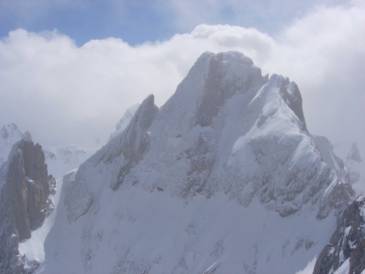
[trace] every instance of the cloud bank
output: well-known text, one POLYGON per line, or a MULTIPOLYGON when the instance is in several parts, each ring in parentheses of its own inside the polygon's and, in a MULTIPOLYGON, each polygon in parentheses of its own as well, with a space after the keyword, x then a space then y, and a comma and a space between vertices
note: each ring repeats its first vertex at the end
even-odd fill
POLYGON ((199 25, 190 33, 178 34, 165 41, 145 43, 134 47, 120 39, 112 38, 91 41, 79 46, 68 36, 55 32, 34 33, 21 29, 10 32, 8 36, 0 40, 0 124, 13 121, 20 125, 23 129, 30 129, 37 140, 47 144, 94 144, 97 138, 105 140, 126 108, 140 101, 150 93, 154 93, 160 105, 174 92, 178 83, 185 75, 198 56, 205 51, 217 51, 237 50, 252 58, 257 65, 263 68, 264 73, 278 73, 286 75, 298 83, 304 97, 305 111, 309 126, 314 133, 328 135, 336 144, 354 140, 360 142, 365 139, 365 123, 361 120, 365 113, 365 8, 361 1, 355 1, 350 5, 318 8, 273 36, 261 32, 255 29, 226 25, 199 25))

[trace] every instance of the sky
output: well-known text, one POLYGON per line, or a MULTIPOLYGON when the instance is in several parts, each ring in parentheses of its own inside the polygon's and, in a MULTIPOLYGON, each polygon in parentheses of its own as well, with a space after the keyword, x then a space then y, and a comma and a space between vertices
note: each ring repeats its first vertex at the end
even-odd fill
POLYGON ((131 44, 139 44, 148 41, 158 41, 165 40, 177 33, 189 32, 196 26, 200 24, 228 24, 255 28, 267 32, 277 32, 290 22, 304 15, 317 6, 325 5, 346 4, 347 0, 308 0, 304 1, 282 0, 202 0, 198 1, 194 0, 0 0, 0 36, 6 36, 10 30, 21 28, 34 32, 56 30, 69 36, 79 45, 83 44, 92 39, 100 39, 110 37, 118 37, 131 44))
POLYGON ((0 0, 0 124, 15 122, 23 129, 31 130, 33 137, 42 143, 52 145, 68 144, 93 145, 98 141, 105 142, 119 119, 128 107, 139 102, 149 94, 154 93, 160 106, 173 92, 199 55, 207 50, 213 52, 236 50, 248 56, 267 73, 278 73, 289 77, 298 84, 303 96, 305 113, 310 130, 315 134, 326 135, 336 146, 356 141, 365 148, 365 124, 363 120, 365 112, 365 5, 363 0, 341 1, 319 0, 297 1, 260 0, 256 1, 241 0, 204 0, 200 1, 186 0, 117 1, 83 0, 0 0))

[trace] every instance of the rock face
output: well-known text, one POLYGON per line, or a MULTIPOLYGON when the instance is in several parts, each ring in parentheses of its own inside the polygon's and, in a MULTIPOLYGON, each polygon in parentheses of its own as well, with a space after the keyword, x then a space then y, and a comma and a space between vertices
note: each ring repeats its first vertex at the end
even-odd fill
POLYGON ((1 194, 0 199, 0 246, 2 247, 0 251, 0 273, 23 273, 23 265, 18 253, 18 243, 31 237, 31 232, 41 226, 45 218, 49 213, 52 208, 51 200, 48 198, 55 186, 55 181, 48 173, 44 155, 41 146, 32 142, 29 137, 23 139, 14 145, 10 154, 7 162, 1 170, 0 187, 1 194))
POLYGON ((230 273, 291 274, 303 269, 307 262, 317 255, 333 231, 336 214, 348 205, 353 195, 343 164, 334 154, 327 139, 312 136, 308 131, 302 108, 302 100, 297 84, 279 75, 263 76, 250 59, 239 53, 229 52, 219 54, 205 53, 197 61, 171 98, 159 109, 155 106, 153 96, 149 96, 140 106, 127 128, 114 138, 81 166, 74 179, 65 181, 54 226, 46 242, 46 257, 44 273, 84 273, 173 274, 230 273))
POLYGON ((318 257, 313 274, 324 274, 337 273, 338 269, 344 269, 345 271, 340 273, 361 274, 365 267, 365 229, 364 231, 365 223, 365 197, 359 198, 346 208, 338 222, 337 228, 330 240, 318 257))

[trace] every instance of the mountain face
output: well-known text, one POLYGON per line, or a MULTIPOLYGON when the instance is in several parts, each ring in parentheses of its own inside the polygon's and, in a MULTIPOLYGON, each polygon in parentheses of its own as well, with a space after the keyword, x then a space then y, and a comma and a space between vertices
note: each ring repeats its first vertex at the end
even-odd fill
POLYGON ((365 267, 365 233, 364 229, 365 225, 365 197, 360 197, 350 205, 346 209, 339 220, 337 228, 331 237, 329 242, 320 254, 316 263, 313 274, 347 273, 356 274, 364 273, 365 267))
POLYGON ((234 52, 216 54, 206 53, 199 58, 173 95, 159 110, 152 95, 143 101, 126 128, 111 140, 80 167, 76 174, 65 179, 55 222, 45 244, 46 258, 42 273, 77 273, 180 274, 272 273, 291 274, 303 269, 308 262, 317 256, 328 241, 336 222, 336 214, 348 205, 353 195, 343 163, 333 154, 331 146, 326 138, 312 136, 308 131, 303 112, 301 95, 296 84, 279 75, 264 76, 249 58, 234 52))
POLYGON ((40 227, 52 208, 52 204, 49 198, 55 187, 55 181, 52 176, 48 175, 47 167, 41 146, 33 143, 27 133, 22 139, 14 145, 11 151, 7 162, 2 167, 0 173, 0 217, 1 221, 0 226, 0 273, 8 274, 26 273, 23 267, 24 261, 19 254, 18 247, 19 243, 31 237, 31 232, 40 227))

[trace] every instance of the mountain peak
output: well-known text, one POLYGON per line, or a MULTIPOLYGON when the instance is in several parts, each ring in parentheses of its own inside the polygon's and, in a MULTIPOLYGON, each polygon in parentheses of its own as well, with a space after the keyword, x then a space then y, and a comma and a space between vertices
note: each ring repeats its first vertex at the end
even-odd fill
POLYGON ((346 206, 353 194, 345 179, 343 166, 333 154, 331 146, 324 140, 317 141, 306 128, 299 89, 287 78, 277 75, 266 78, 250 59, 239 53, 204 53, 196 62, 171 98, 159 110, 155 105, 153 96, 146 97, 126 129, 113 139, 81 166, 72 180, 64 182, 64 193, 54 228, 47 240, 46 249, 50 255, 44 273, 55 273, 64 266, 63 272, 94 273, 106 272, 141 273, 207 273, 213 268, 219 273, 274 273, 292 274, 317 254, 328 233, 328 224, 333 223, 335 214, 346 206), (110 252, 110 264, 105 264, 105 253, 98 250, 108 250, 111 242, 116 253, 110 252))

